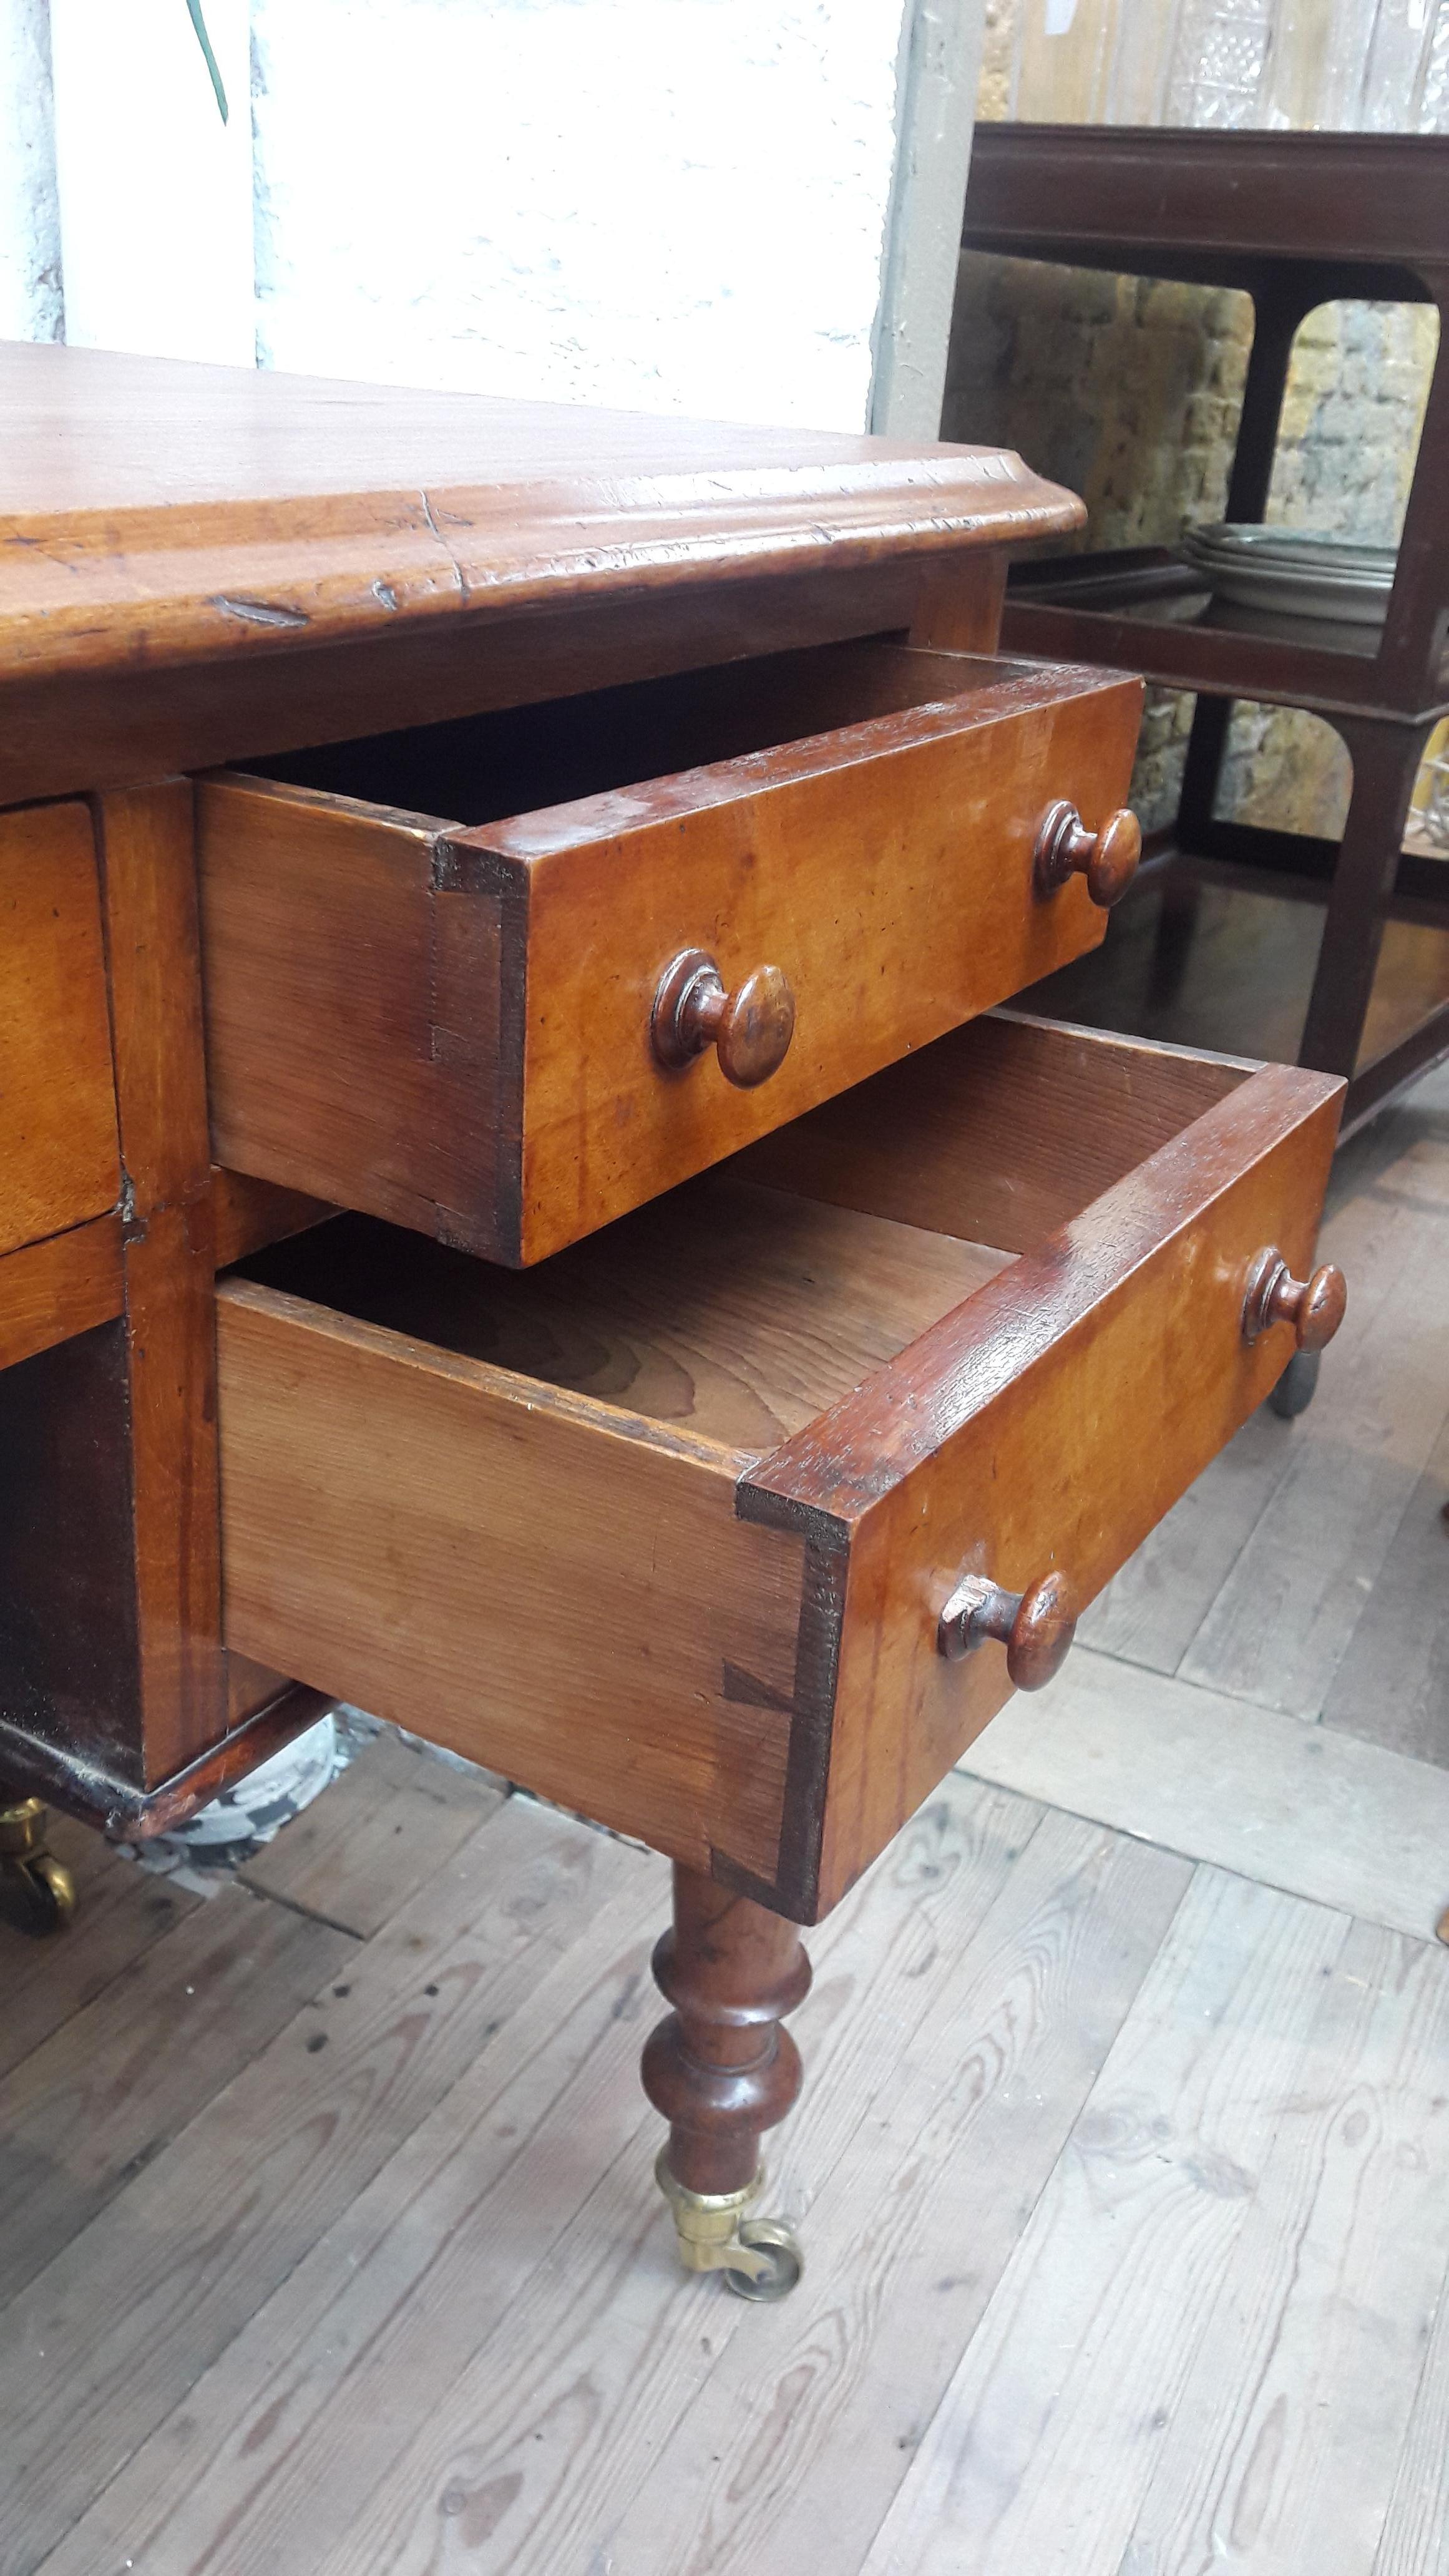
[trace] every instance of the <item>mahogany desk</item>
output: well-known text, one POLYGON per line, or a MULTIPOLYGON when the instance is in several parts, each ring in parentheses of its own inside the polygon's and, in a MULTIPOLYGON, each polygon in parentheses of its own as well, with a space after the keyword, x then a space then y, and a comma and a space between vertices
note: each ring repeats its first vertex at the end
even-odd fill
POLYGON ((0 1751, 13 1870, 41 1918, 66 1909, 39 1802, 142 1836, 191 1810, 345 1695, 671 1856, 677 1911, 655 1965, 672 2010, 645 2050, 645 2085, 671 2126, 660 2168, 687 2261, 758 2297, 790 2286, 799 2254, 750 2207, 761 2135, 795 2098, 800 2064, 780 2022, 809 1982, 801 1943, 1009 1696, 1057 1668, 1079 1611, 1343 1303, 1336 1273, 1306 1278, 1343 1086, 1317 1073, 1171 1050, 999 1012, 1012 995, 1094 945, 1138 855, 1126 789, 1141 691, 1119 675, 995 658, 1005 546, 1075 525, 1078 505, 1001 453, 603 415, 15 346, 0 361, 0 1448, 0 1751))

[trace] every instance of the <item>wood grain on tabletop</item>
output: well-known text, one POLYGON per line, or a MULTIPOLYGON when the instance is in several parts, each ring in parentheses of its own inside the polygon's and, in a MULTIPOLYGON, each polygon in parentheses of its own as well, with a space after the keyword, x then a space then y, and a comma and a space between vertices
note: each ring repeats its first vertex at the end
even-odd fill
POLYGON ((0 1153, 6 1181, 0 1213, 0 1253, 75 1226, 117 1205, 120 1181, 103 940, 95 847, 89 813, 78 803, 0 816, 0 1153))
MULTIPOLYGON (((536 1260, 1013 992, 1100 937, 1106 920, 1077 883, 1044 900, 1033 893, 1032 842, 1044 806, 1058 793, 1103 816, 1125 791, 1138 719, 1138 686, 1092 673, 1029 671, 970 657, 876 647, 777 659, 768 683, 730 671, 670 692, 661 741, 645 693, 631 692, 598 745, 596 777, 705 757, 707 764, 450 831, 429 816, 548 788, 550 746, 532 715, 519 752, 498 720, 433 747, 416 737, 360 750, 357 783, 372 803, 334 793, 352 776, 343 754, 301 765, 335 792, 267 780, 212 780, 198 791, 213 1131, 219 1161, 422 1228, 506 1261, 536 1260), (767 964, 785 972, 796 1002, 795 1037, 778 1070, 754 1091, 727 1084, 711 1049, 680 1072, 662 1068, 650 1048, 650 1014, 663 968, 686 948, 710 954, 729 990, 767 964)), ((566 783, 586 783, 570 740, 587 726, 553 710, 566 783)))
MULTIPOLYGON (((124 2189, 8 2306, 0 2357, 0 2415, 8 2434, 0 2459, 0 2567, 30 2571, 154 2431, 333 2225, 348 2235, 352 2206, 443 2100, 469 2085, 468 2156, 479 2156, 489 2087, 501 2061, 500 2091, 518 2062, 493 2046, 541 1991, 539 2035, 560 2037, 571 2001, 549 1994, 549 1971, 568 1958, 577 2002, 599 1983, 598 1924, 612 1896, 644 1872, 658 1920, 666 1902, 663 1866, 584 1826, 510 1799, 370 1942, 349 1945, 347 1964, 124 2189)), ((588 2155, 587 2126, 553 2123, 547 2136, 588 2155)), ((632 2028, 626 2031, 631 2114, 640 2117, 632 2028)))
POLYGON ((1065 531, 1081 523, 1081 504, 1001 451, 908 443, 338 382, 16 343, 0 351, 0 376, 8 427, 0 496, 0 553, 7 564, 3 642, 7 669, 96 669, 143 653, 152 665, 283 652, 341 637, 362 639, 414 618, 459 617, 626 586, 687 584, 810 564, 826 555, 857 565, 896 549, 924 556, 1065 531))

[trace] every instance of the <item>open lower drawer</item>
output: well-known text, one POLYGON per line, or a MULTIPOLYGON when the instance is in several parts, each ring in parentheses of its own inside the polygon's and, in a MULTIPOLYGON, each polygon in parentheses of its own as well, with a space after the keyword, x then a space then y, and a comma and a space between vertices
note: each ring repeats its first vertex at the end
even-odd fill
POLYGON ((1141 705, 1140 683, 1091 670, 1003 662, 879 642, 790 653, 298 755, 269 776, 220 776, 198 784, 198 843, 213 1145, 220 1164, 416 1228, 508 1264, 528 1264, 585 1235, 1082 954, 1102 937, 1105 900, 1124 880, 1123 834, 1093 850, 1127 789, 1141 705), (1083 819, 1078 843, 1044 834, 1044 818, 1067 807, 1083 819))
POLYGON ((1274 1245, 1300 1280, 1310 1263, 1343 1085, 1311 1072, 1238 1064, 1003 1014, 976 1022, 697 1182, 527 1274, 510 1273, 354 1216, 257 1256, 218 1288, 227 1635, 233 1649, 377 1711, 811 1921, 836 1901, 1009 1695, 1006 1652, 989 1636, 952 1661, 941 1615, 966 1575, 1021 1593, 1054 1574, 1071 1610, 1084 1606, 1263 1397, 1295 1347, 1292 1324, 1245 1317, 1258 1254, 1274 1245))

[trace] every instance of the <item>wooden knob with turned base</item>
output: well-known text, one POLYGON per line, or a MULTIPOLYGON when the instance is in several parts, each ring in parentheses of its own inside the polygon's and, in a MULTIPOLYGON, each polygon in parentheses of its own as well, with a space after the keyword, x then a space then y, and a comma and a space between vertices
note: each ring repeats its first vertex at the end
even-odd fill
POLYGON ((715 960, 700 949, 681 951, 665 969, 656 991, 651 1018, 651 1043, 658 1062, 671 1069, 680 1069, 713 1044, 724 1078, 737 1088, 753 1088, 763 1083, 779 1069, 789 1048, 795 1027, 795 998, 783 970, 770 964, 753 969, 732 993, 726 990, 715 960))
POLYGON ((1294 1280, 1282 1255, 1273 1245, 1260 1250, 1250 1266, 1245 1288, 1242 1322, 1243 1339, 1251 1346, 1275 1323, 1291 1325, 1299 1353, 1319 1353, 1337 1333, 1346 1309, 1346 1284, 1342 1272, 1332 1264, 1317 1269, 1306 1282, 1294 1280))
POLYGON ((940 1614, 936 1649, 949 1660, 960 1660, 990 1637, 1006 1645, 1008 1675, 1015 1687, 1026 1692, 1042 1688, 1059 1672, 1074 1638, 1076 1622, 1063 1577, 1054 1570, 1019 1594, 1013 1594, 983 1576, 969 1575, 958 1584, 940 1614))
POLYGON ((1049 806, 1038 825, 1034 853, 1034 880, 1038 894, 1049 895, 1075 874, 1085 875, 1091 901, 1100 908, 1109 909, 1124 894, 1136 873, 1142 849, 1141 827, 1135 815, 1124 809, 1113 812, 1095 834, 1084 826, 1076 806, 1062 799, 1049 806))

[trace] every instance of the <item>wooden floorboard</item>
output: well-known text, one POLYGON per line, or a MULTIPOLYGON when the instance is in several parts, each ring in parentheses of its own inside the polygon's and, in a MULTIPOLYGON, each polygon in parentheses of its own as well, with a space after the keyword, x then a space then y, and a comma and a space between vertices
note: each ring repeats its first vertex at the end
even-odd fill
POLYGON ((61 1815, 51 1815, 48 1831, 49 1849, 73 1873, 78 1899, 77 1916, 63 1936, 41 1938, 0 1917, 0 2075, 4 2075, 74 2014, 90 2004, 154 1942, 161 1939, 201 1901, 146 1872, 107 1845, 100 1835, 61 1815))
MULTIPOLYGON (((1445 1432, 1411 1497, 1322 1711, 1325 1726, 1388 1746, 1419 1761, 1449 1767, 1449 1527, 1442 1516, 1449 1499, 1449 1434, 1445 1432)), ((1449 1305, 1449 1266, 1445 1269, 1445 1298, 1449 1305)))
POLYGON ((1344 1918, 1221 1873, 1202 1871, 1179 1913, 996 2290, 863 2567, 876 2576, 1117 2576, 1164 2432, 1174 2417, 1271 2153, 1282 2102, 1298 2081, 1314 2007, 1350 1930, 1344 1918))
POLYGON ((209 2108, 0 2313, 0 2576, 24 2576, 37 2563, 505 2024, 640 1856, 574 1822, 511 1799, 317 1997, 209 2108))
MULTIPOLYGON (((651 2491, 645 2481, 674 2462, 681 2418, 690 2398, 742 2336, 762 2369, 774 2338, 750 2334, 761 2315, 720 2294, 720 2285, 680 2277, 648 2174, 659 2125, 649 2118, 489 2344, 319 2564, 319 2576, 423 2567, 460 2525, 477 2568, 578 2576, 601 2564, 664 2570, 674 2565, 673 2517, 662 2519, 668 2474, 651 2491), (651 2495, 638 2529, 621 2530, 642 2495, 651 2495)), ((814 1939, 821 1970, 816 1996, 797 2019, 812 2078, 802 2107, 781 2140, 771 2204, 814 2237, 821 2201, 846 2180, 885 2109, 897 2049, 909 2047, 981 1915, 997 1866, 950 1866, 960 1809, 952 1793, 945 1845, 929 1810, 927 1835, 907 1832, 903 1874, 876 1871, 814 1939)), ((771 2461, 750 2446, 759 2478, 771 2483, 771 2461)))
POLYGON ((1293 1463, 1298 1428, 1261 1406, 1220 1456, 1215 1458, 1078 1622, 1081 1643, 1164 1674, 1175 1673, 1293 1463))
POLYGON ((1449 1954, 1364 1925, 1354 1925, 1325 1983, 1297 2080, 1276 2110, 1270 2154, 1190 2376, 1166 2429, 1124 2565, 1130 2576, 1156 2576, 1219 2564, 1255 2576, 1302 2568, 1321 2576, 1371 2576, 1449 2256, 1449 1954))
POLYGON ((483 1773, 444 1763, 388 1728, 366 1745, 323 1797, 290 1822, 240 1874, 249 1886, 364 1938, 378 1930, 479 1827, 507 1795, 505 1786, 483 1773))
MULTIPOLYGON (((579 2537, 596 2536, 604 2562, 673 2576, 795 2576, 801 2568, 852 2570, 890 2503, 1187 1886, 1185 1864, 1059 1817, 1047 1817, 899 2064, 880 2114, 865 2123, 810 2211, 810 2265, 800 2289, 758 2335, 745 2320, 700 2376, 700 2388, 618 2521, 587 2496, 579 2537)), ((548 2558, 536 2550, 518 2563, 542 2570, 548 2558)))
POLYGON ((488 2049, 338 2219, 45 2562, 46 2576, 111 2564, 221 2572, 293 2564, 308 2571, 468 2360, 595 2187, 600 2166, 637 2132, 642 2109, 632 2071, 647 2020, 647 1959, 667 1892, 665 1873, 639 1862, 517 2013, 505 2048, 488 2049))
POLYGON ((93 2003, 74 2015, 0 2081, 0 2206, 6 2215, 0 2251, 0 2302, 11 2298, 94 2219, 134 2175, 151 2164, 235 2075, 250 2063, 324 1980, 343 1971, 357 1947, 347 1936, 230 1887, 180 1920, 165 1940, 151 1945, 93 2003))
POLYGON ((1449 1897, 1449 1532, 1449 1072, 1440 1072, 1339 1155, 1325 1243, 1350 1270, 1350 1320, 1302 1421, 1258 1415, 1091 1612, 1058 1684, 1005 1710, 892 1851, 811 1940, 818 1981, 797 2019, 807 2092, 771 2146, 769 2206, 801 2227, 808 2268, 790 2302, 755 2309, 679 2272, 650 2166, 661 2128, 638 2091, 637 2050, 657 2007, 646 1958, 668 1905, 665 1864, 384 1734, 213 1903, 180 1894, 62 1820, 54 1841, 83 1884, 76 1931, 51 1944, 0 1931, 0 2576, 576 2576, 1205 2576, 1449 2576, 1449 1954, 1426 1937, 1449 1897))
MULTIPOLYGON (((91 2534, 155 2567, 239 2571, 272 2565, 279 2529, 310 2569, 423 2427, 467 2411, 481 2375, 486 2415, 531 2377, 519 2316, 553 2304, 560 2312, 549 2359, 615 2384, 632 2415, 639 2334, 666 2382, 680 2330, 692 2370, 699 2329, 699 2290, 676 2270, 666 2215, 649 2173, 659 2125, 645 2111, 637 2080, 638 2047, 657 2009, 639 1920, 627 1920, 617 1967, 606 1924, 577 1946, 511 2031, 505 2059, 520 2071, 495 2104, 484 2094, 488 2065, 458 2087, 348 2218, 282 2290, 212 2380, 190 2391, 185 2409, 189 2466, 167 2467, 165 2430, 99 2508, 91 2534), (580 2220, 616 2157, 628 2210, 621 2227, 580 2220), (594 2316, 598 2266, 641 2279, 594 2316), (432 2284, 467 2279, 469 2299, 440 2298, 432 2284), (545 2100, 553 2104, 529 2153, 521 2152, 545 2100), (584 2059, 579 2029, 597 2026, 584 2059), (170 2500, 158 2529, 157 2494, 170 2500), (568 2260, 555 2257, 569 2229, 568 2260)), ((892 1859, 888 1893, 861 1891, 834 1917, 815 1994, 798 2019, 820 2092, 838 2056, 836 2099, 849 2115, 872 2090, 851 2081, 858 2057, 882 2056, 881 2025, 922 2010, 950 1972, 954 1946, 1004 1885, 1037 1812, 997 1792, 958 1782, 914 1826, 892 1859)), ((656 1863, 639 1861, 634 1885, 652 1929, 664 1910, 667 1876, 656 1863)), ((704 2293, 721 2332, 748 2313, 708 2284, 704 2293)), ((47 2576, 86 2562, 62 2551, 47 2576)))
POLYGON ((1046 1692, 1012 1701, 970 1748, 964 1768, 1020 1793, 1423 1939, 1429 1937, 1449 1897, 1449 1775, 1379 1746, 1078 1649, 1046 1692))
POLYGON ((1372 2576, 1449 2576, 1449 2278, 1440 2285, 1434 2322, 1413 2408, 1401 2450, 1372 2576))

